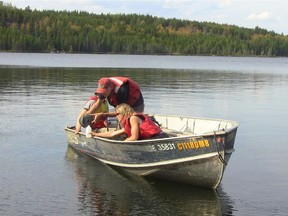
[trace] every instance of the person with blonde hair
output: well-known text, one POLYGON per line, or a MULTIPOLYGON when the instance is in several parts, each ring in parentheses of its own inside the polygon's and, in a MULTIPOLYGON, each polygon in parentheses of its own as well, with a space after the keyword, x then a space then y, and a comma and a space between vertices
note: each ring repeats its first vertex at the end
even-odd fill
POLYGON ((162 131, 159 126, 154 123, 148 116, 142 113, 136 113, 132 107, 127 104, 123 103, 118 105, 117 105, 115 109, 115 114, 122 128, 118 130, 114 131, 104 132, 100 133, 92 132, 90 133, 94 136, 106 138, 111 138, 117 136, 124 135, 124 134, 128 137, 124 140, 127 141, 133 141, 151 138, 162 133, 162 131))

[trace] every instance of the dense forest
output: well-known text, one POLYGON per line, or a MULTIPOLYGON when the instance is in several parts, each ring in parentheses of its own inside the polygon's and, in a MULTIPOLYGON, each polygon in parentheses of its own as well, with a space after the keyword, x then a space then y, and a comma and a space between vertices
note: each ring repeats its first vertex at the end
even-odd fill
POLYGON ((192 55, 254 56, 288 56, 288 36, 283 35, 257 27, 254 29, 245 28, 232 25, 228 25, 206 22, 202 22, 174 19, 166 19, 148 15, 126 14, 95 14, 79 11, 31 10, 29 6, 24 9, 19 9, 9 4, 4 3, 0 0, 0 51, 23 52, 48 52, 61 51, 75 53, 111 53, 134 54, 192 55))

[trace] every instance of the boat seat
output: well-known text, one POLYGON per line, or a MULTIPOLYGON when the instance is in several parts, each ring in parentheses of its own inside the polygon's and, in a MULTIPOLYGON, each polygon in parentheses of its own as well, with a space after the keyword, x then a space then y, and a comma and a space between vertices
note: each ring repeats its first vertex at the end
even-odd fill
POLYGON ((169 136, 170 137, 177 137, 185 135, 191 135, 194 133, 190 133, 178 131, 171 129, 165 128, 161 128, 163 132, 167 133, 169 136))

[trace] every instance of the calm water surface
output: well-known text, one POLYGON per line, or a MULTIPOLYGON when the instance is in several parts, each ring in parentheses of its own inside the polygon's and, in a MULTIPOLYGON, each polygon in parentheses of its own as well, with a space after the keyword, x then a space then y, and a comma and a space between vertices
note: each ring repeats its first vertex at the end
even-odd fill
POLYGON ((287 215, 288 181, 287 132, 288 58, 253 58, 207 57, 142 56, 102 55, 13 54, 0 53, 0 120, 1 169, 0 180, 0 215, 287 215), (101 163, 76 153, 67 146, 64 130, 65 125, 75 124, 77 116, 87 98, 95 91, 99 77, 115 75, 129 76, 139 83, 143 92, 146 106, 145 111, 151 113, 176 114, 228 119, 238 121, 240 125, 237 135, 234 152, 225 173, 219 190, 213 191, 180 184, 128 176, 101 163))

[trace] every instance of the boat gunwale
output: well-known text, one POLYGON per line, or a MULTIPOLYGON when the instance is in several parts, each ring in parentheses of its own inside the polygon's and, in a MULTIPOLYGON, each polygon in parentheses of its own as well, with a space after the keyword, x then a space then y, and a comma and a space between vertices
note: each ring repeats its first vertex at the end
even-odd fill
MULTIPOLYGON (((149 114, 149 116, 153 116, 157 118, 157 116, 171 118, 169 117, 176 118, 184 118, 198 120, 203 120, 214 121, 230 123, 231 127, 227 129, 221 129, 199 134, 182 134, 179 136, 168 137, 162 138, 156 138, 141 140, 129 141, 117 140, 106 138, 98 137, 94 136, 88 139, 100 140, 105 142, 121 144, 150 144, 151 142, 160 141, 178 140, 190 138, 198 138, 200 139, 204 137, 211 136, 220 135, 224 135, 229 133, 235 130, 241 125, 237 122, 232 120, 228 120, 213 118, 196 117, 186 116, 169 115, 161 114, 149 114)), ((66 126, 65 130, 69 131, 74 132, 74 130, 67 126, 66 126)), ((79 132, 79 134, 86 137, 86 134, 83 132, 79 132)), ((163 129, 170 129, 164 127, 163 129)))
MULTIPOLYGON (((204 137, 211 136, 220 135, 224 135, 231 132, 232 131, 237 129, 237 126, 236 128, 232 128, 228 130, 221 131, 215 131, 203 134, 194 134, 177 136, 173 137, 157 138, 141 140, 129 141, 116 140, 105 138, 93 136, 93 137, 87 139, 91 139, 104 141, 113 144, 113 143, 122 144, 148 144, 152 142, 159 141, 174 140, 178 140, 190 138, 198 138, 200 139, 204 137)), ((70 131, 71 133, 75 133, 73 129, 70 129, 67 125, 65 128, 66 131, 70 131)), ((81 135, 85 137, 86 138, 86 134, 83 132, 79 132, 78 136, 79 135, 81 135)), ((74 135, 77 136, 77 134, 74 135)))

